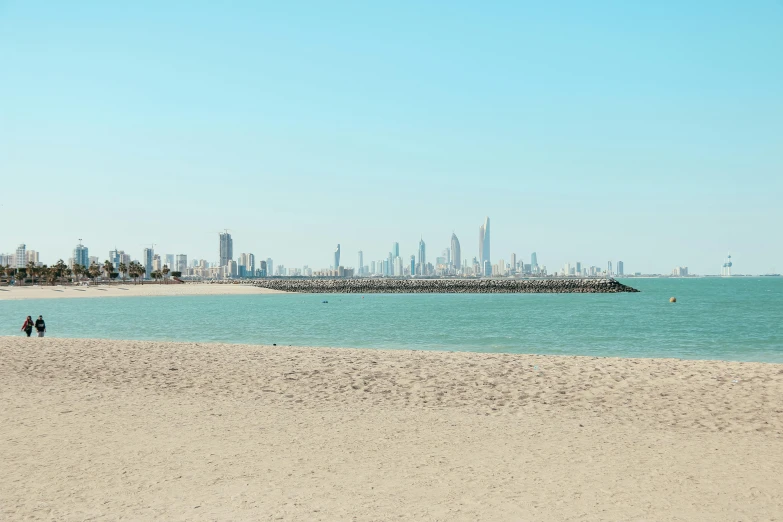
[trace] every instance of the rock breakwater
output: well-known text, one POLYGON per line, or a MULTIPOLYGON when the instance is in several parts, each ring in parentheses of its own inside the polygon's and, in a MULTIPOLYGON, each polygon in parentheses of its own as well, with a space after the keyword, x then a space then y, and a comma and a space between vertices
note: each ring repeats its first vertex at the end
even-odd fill
POLYGON ((616 293, 637 292, 639 291, 612 279, 534 279, 526 280, 504 279, 381 279, 355 278, 353 279, 281 279, 259 280, 252 282, 254 286, 287 292, 308 293, 616 293))

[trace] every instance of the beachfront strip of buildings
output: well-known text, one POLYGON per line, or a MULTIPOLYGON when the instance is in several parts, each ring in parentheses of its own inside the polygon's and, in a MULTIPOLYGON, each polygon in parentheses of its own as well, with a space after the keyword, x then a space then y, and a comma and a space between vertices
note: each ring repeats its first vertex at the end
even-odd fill
MULTIPOLYGON (((362 251, 358 251, 358 268, 343 265, 341 247, 339 243, 332 254, 330 268, 314 269, 306 265, 301 268, 288 268, 283 265, 274 265, 271 258, 257 260, 253 253, 242 253, 235 259, 233 249, 233 238, 228 231, 219 234, 219 262, 210 262, 204 259, 189 259, 186 254, 157 254, 152 246, 143 250, 141 259, 133 259, 123 250, 115 249, 110 251, 107 258, 91 256, 88 247, 79 241, 67 263, 68 267, 98 265, 102 270, 107 260, 111 263, 114 272, 120 272, 120 266, 129 267, 133 261, 144 267, 144 279, 167 268, 172 276, 188 280, 216 280, 275 277, 516 277, 580 276, 585 277, 624 275, 623 261, 617 262, 615 272, 610 261, 605 269, 594 266, 582 266, 581 262, 567 263, 561 270, 549 273, 546 266, 539 265, 536 252, 531 254, 528 264, 512 253, 509 260, 491 261, 489 218, 486 218, 479 231, 479 255, 470 260, 462 259, 460 242, 456 234, 452 234, 449 245, 432 261, 428 260, 426 243, 420 238, 417 253, 407 258, 401 256, 398 242, 393 242, 391 250, 385 258, 366 262, 362 251)), ((41 266, 38 253, 22 244, 18 246, 15 253, 0 255, 0 265, 20 269, 29 267, 30 263, 41 266)))
MULTIPOLYGON (((452 234, 447 247, 433 259, 428 257, 426 242, 421 237, 416 253, 408 257, 401 255, 399 242, 393 242, 387 256, 381 259, 366 261, 363 251, 358 251, 357 267, 346 266, 339 243, 330 256, 331 265, 327 268, 314 269, 306 265, 301 268, 290 268, 280 264, 275 266, 271 258, 259 259, 252 253, 241 253, 235 258, 233 250, 233 238, 228 231, 219 234, 219 260, 213 263, 203 259, 189 259, 186 254, 157 254, 152 247, 143 249, 141 259, 133 259, 125 251, 116 249, 110 251, 107 258, 89 255, 89 250, 80 239, 66 265, 71 268, 76 265, 88 267, 94 264, 103 267, 107 259, 117 273, 121 265, 128 267, 133 261, 144 267, 146 279, 165 268, 175 277, 192 280, 235 279, 274 277, 517 277, 604 277, 634 275, 640 277, 641 273, 626 274, 623 261, 608 261, 605 267, 584 264, 579 261, 566 263, 558 270, 548 271, 546 265, 539 265, 537 253, 533 251, 527 263, 512 252, 508 260, 491 261, 491 241, 490 220, 487 216, 479 228, 478 255, 469 260, 463 257, 460 241, 456 234, 452 234)), ((0 267, 25 268, 33 264, 40 267, 39 253, 21 244, 13 254, 0 254, 0 267)), ((672 269, 671 276, 678 277, 692 276, 685 265, 672 269)), ((721 275, 731 275, 732 262, 730 254, 723 265, 721 275)))

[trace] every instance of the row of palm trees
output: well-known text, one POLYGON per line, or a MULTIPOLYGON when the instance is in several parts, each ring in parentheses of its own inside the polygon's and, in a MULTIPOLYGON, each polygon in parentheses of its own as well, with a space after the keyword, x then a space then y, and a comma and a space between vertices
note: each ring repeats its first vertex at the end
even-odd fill
MULTIPOLYGON (((146 274, 146 268, 135 260, 128 265, 120 262, 116 273, 113 263, 107 259, 102 265, 93 262, 89 267, 77 264, 68 267, 61 258, 55 265, 50 266, 44 265, 40 266, 32 262, 28 263, 25 268, 16 268, 8 266, 0 266, 0 277, 4 274, 9 280, 14 279, 21 287, 27 279, 31 279, 33 283, 42 281, 52 285, 58 282, 72 280, 78 282, 88 277, 94 281, 103 274, 108 279, 114 279, 121 275, 124 282, 128 276, 136 282, 146 274)), ((168 276, 171 272, 166 264, 160 269, 150 273, 150 277, 156 280, 162 279, 166 281, 168 276)), ((179 276, 175 271, 174 276, 179 276)))

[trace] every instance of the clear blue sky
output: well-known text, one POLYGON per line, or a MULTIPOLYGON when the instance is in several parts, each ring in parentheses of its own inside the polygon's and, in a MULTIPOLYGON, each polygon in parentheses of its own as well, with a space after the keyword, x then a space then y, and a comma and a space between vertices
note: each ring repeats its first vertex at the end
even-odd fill
POLYGON ((783 0, 660 2, 229 2, 33 2, 0 0, 0 176, 2 180, 0 251, 10 252, 21 242, 40 252, 44 263, 68 257, 79 237, 102 259, 114 245, 138 258, 145 244, 157 243, 156 251, 218 260, 218 230, 232 229, 236 254, 247 251, 289 266, 328 267, 335 244, 341 243, 346 265, 355 265, 358 249, 370 260, 381 259, 398 240, 404 255, 414 254, 421 235, 432 258, 448 245, 452 230, 461 238, 464 259, 478 255, 478 228, 487 214, 492 220, 492 260, 535 252, 551 271, 569 260, 602 265, 622 259, 627 271, 668 272, 676 265, 688 265, 694 272, 715 274, 729 249, 739 273, 762 273, 783 268, 783 0))

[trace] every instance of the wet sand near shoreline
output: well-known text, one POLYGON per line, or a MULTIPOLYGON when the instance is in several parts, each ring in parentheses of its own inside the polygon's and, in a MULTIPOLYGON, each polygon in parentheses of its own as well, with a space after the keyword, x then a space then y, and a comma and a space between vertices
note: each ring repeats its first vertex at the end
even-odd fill
POLYGON ((250 346, 219 344, 0 337, 0 476, 0 520, 166 519, 173 520, 345 520, 770 520, 783 514, 783 365, 733 362, 250 346))

